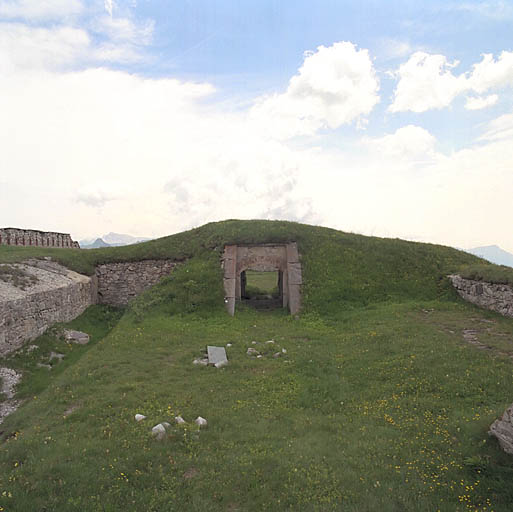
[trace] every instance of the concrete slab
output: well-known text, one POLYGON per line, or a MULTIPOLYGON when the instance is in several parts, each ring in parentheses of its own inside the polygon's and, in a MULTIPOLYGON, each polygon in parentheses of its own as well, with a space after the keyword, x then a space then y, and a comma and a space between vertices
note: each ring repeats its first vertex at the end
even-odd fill
POLYGON ((225 347, 207 346, 207 349, 209 364, 218 365, 223 365, 228 363, 225 347))

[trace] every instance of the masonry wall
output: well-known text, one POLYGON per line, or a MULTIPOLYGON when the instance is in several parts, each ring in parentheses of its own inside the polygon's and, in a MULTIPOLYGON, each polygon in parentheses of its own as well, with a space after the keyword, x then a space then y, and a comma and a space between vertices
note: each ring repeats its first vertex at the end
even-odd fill
POLYGON ((480 281, 465 279, 458 275, 451 275, 449 277, 453 285, 461 297, 466 300, 481 307, 492 310, 509 317, 513 317, 513 287, 501 284, 496 284, 480 281))
POLYGON ((26 274, 35 276, 37 282, 24 290, 0 280, 0 356, 4 356, 20 348, 24 343, 41 335, 52 325, 58 322, 69 322, 80 314, 90 305, 96 302, 96 278, 92 278, 78 274, 56 264, 48 262, 40 262, 40 267, 18 264, 13 266, 23 270, 26 274))
POLYGON ((108 304, 116 306, 123 306, 142 292, 155 284, 162 278, 170 274, 178 263, 168 260, 147 260, 127 263, 115 263, 99 265, 96 269, 96 275, 98 283, 98 302, 104 304, 108 304))
POLYGON ((28 230, 16 228, 0 228, 0 245, 29 246, 54 247, 59 248, 80 248, 79 243, 73 240, 69 234, 53 232, 46 232, 35 230, 28 230))

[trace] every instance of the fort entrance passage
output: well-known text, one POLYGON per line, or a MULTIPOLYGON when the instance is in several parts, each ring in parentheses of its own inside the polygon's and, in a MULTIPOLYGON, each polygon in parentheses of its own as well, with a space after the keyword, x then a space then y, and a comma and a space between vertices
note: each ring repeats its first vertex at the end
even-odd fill
POLYGON ((246 284, 247 280, 246 271, 271 272, 277 272, 277 283, 278 291, 277 296, 283 308, 287 307, 292 315, 299 312, 301 301, 302 271, 296 242, 292 242, 284 244, 232 245, 225 246, 223 259, 224 277, 225 301, 227 309, 230 315, 234 315, 236 302, 243 300, 246 296, 246 284))

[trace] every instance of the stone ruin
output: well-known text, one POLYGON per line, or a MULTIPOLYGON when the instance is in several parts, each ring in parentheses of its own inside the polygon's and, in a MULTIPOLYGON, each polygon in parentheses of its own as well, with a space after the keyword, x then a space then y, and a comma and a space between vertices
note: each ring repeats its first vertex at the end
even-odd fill
POLYGON ((15 228, 0 228, 0 245, 23 246, 33 246, 61 248, 81 248, 78 242, 72 240, 70 234, 54 232, 45 232, 37 230, 31 230, 15 228))
POLYGON ((230 315, 234 315, 236 302, 241 301, 244 296, 245 270, 266 271, 278 271, 279 275, 278 284, 282 307, 289 309, 290 313, 294 315, 299 312, 301 304, 302 271, 296 242, 279 244, 271 244, 225 245, 223 258, 225 301, 227 310, 230 315))

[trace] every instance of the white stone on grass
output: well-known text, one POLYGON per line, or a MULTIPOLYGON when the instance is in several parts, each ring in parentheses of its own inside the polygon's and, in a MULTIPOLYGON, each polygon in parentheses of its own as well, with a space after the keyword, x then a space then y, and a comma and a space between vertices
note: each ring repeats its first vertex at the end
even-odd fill
POLYGON ((174 418, 176 423, 179 424, 184 424, 186 423, 182 416, 177 416, 174 418))
POLYGON ((207 366, 208 364, 208 359, 206 358, 201 358, 203 359, 197 358, 193 361, 194 366, 195 365, 200 365, 207 366))
POLYGON ((228 343, 227 342, 226 347, 232 347, 232 343, 228 343))
POLYGON ((264 343, 268 344, 273 344, 276 342, 273 340, 269 340, 264 343))
POLYGON ((138 413, 139 414, 135 414, 135 420, 138 422, 143 420, 146 419, 146 416, 143 415, 138 413))
POLYGON ((83 345, 88 343, 90 340, 89 334, 79 331, 64 329, 64 336, 65 340, 69 343, 74 343, 83 345))
POLYGON ((195 421, 195 422, 200 428, 202 427, 206 427, 208 422, 207 421, 206 419, 201 417, 202 416, 198 416, 195 421))
POLYGON ((52 359, 56 359, 60 362, 65 356, 64 354, 58 353, 52 351, 50 354, 50 361, 54 360, 52 359))
POLYGON ((257 350, 251 347, 250 346, 247 350, 247 355, 254 356, 254 355, 258 355, 260 353, 257 350))
POLYGON ((285 348, 282 348, 282 353, 285 353, 283 354, 287 353, 287 350, 285 348))
POLYGON ((166 435, 166 430, 165 426, 161 423, 159 423, 152 428, 152 435, 158 440, 162 440, 166 435))

